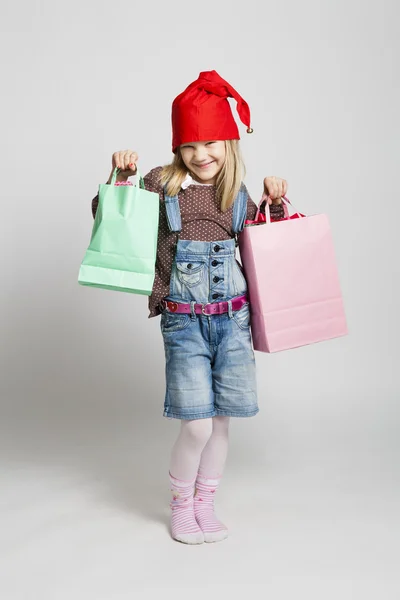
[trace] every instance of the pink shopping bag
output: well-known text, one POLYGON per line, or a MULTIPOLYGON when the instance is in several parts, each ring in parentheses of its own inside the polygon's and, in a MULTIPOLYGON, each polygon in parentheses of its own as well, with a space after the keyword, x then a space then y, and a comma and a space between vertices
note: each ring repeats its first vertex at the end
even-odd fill
POLYGON ((342 336, 348 333, 333 244, 328 218, 323 214, 306 216, 300 213, 289 215, 288 208, 289 200, 284 196, 285 219, 271 223, 268 203, 265 217, 260 212, 260 207, 266 196, 260 202, 255 221, 246 221, 244 230, 239 236, 239 248, 245 276, 247 280, 251 314, 251 331, 255 350, 270 353, 294 348, 342 336))

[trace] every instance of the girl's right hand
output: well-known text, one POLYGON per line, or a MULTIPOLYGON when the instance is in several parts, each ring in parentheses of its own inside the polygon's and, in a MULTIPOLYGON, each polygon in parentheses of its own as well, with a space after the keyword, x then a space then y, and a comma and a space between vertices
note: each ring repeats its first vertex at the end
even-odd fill
POLYGON ((128 149, 128 150, 114 152, 112 156, 112 173, 116 167, 120 169, 117 177, 127 178, 136 174, 137 169, 136 164, 138 160, 138 154, 134 151, 128 149))

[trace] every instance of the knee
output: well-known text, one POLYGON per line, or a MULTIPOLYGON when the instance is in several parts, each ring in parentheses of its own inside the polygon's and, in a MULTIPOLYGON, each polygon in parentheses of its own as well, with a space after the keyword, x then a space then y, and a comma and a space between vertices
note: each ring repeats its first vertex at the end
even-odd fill
POLYGON ((230 417, 221 416, 217 416, 213 418, 213 435, 216 436, 220 436, 227 437, 229 432, 230 418, 230 417))
POLYGON ((212 434, 213 430, 213 426, 212 419, 199 419, 195 420, 187 421, 182 422, 182 427, 184 431, 185 436, 190 444, 197 448, 203 448, 207 443, 212 434))

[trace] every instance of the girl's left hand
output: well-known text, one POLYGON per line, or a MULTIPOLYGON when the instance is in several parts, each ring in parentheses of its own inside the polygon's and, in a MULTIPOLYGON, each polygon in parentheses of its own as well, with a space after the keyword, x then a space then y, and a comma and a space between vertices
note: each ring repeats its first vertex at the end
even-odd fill
POLYGON ((281 197, 286 195, 288 186, 286 180, 273 176, 264 178, 264 189, 265 193, 269 196, 268 200, 268 204, 281 204, 282 202, 281 197))

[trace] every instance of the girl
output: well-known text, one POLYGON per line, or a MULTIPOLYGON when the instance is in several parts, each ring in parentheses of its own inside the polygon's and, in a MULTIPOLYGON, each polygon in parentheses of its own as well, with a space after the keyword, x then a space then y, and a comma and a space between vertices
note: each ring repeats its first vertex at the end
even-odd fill
MULTIPOLYGON (((175 99, 172 106, 173 160, 171 164, 151 170, 144 179, 146 189, 158 193, 160 198, 160 212, 155 280, 149 302, 150 317, 161 314, 161 330, 164 341, 166 364, 166 391, 163 416, 182 420, 180 432, 172 450, 169 475, 171 487, 171 532, 173 539, 189 544, 220 541, 227 537, 229 529, 214 515, 214 499, 224 468, 228 447, 229 417, 249 417, 258 413, 254 356, 250 333, 250 316, 246 280, 235 257, 236 237, 243 228, 245 219, 254 219, 257 207, 250 198, 242 180, 244 169, 239 147, 239 132, 227 98, 235 97, 240 118, 251 134, 249 107, 234 89, 214 71, 204 72, 175 99)), ((109 184, 114 169, 118 166, 117 184, 131 184, 126 180, 136 172, 137 153, 127 150, 113 153, 109 184)), ((275 177, 266 177, 264 183, 273 219, 284 218, 281 198, 287 191, 286 181, 275 177)), ((98 195, 92 200, 92 212, 95 217, 98 201, 98 195)))

